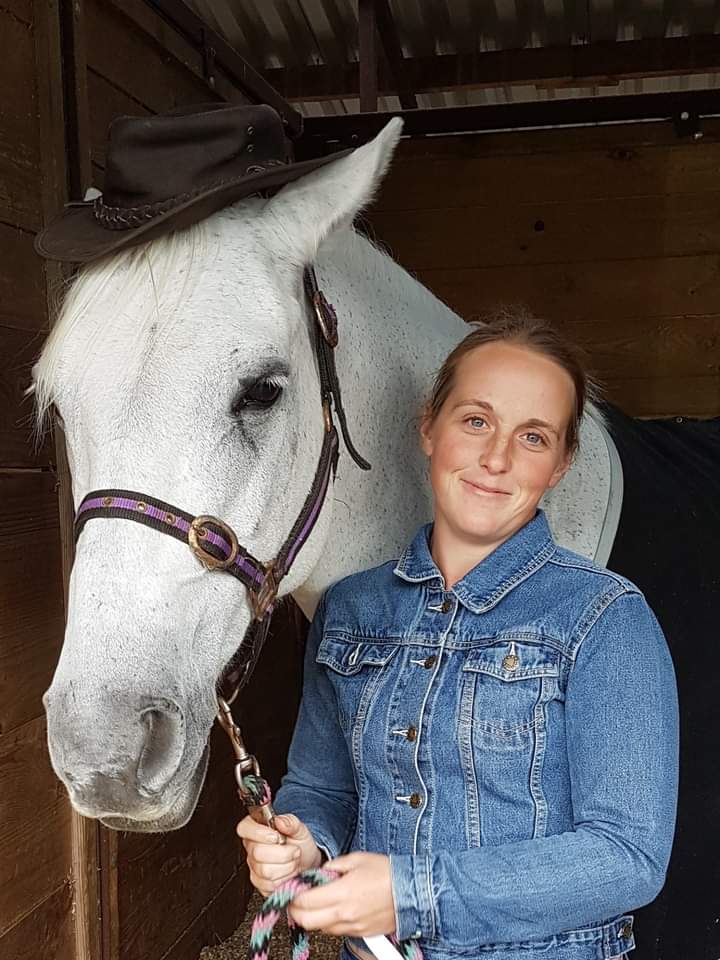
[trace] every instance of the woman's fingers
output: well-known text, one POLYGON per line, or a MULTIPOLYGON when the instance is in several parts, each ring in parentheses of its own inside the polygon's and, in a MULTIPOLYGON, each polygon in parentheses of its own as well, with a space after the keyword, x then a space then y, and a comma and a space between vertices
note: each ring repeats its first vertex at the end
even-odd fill
POLYGON ((300 850, 296 845, 290 844, 279 846, 262 843, 246 842, 246 848, 247 858, 259 863, 274 864, 284 864, 299 861, 300 857, 300 850))
POLYGON ((237 824, 236 831, 238 835, 241 839, 261 843, 274 844, 281 845, 283 838, 277 831, 265 825, 258 823, 249 816, 247 816, 237 824))
POLYGON ((299 852, 295 855, 281 860, 272 860, 262 859, 255 856, 248 856, 248 866, 261 876, 267 879, 273 879, 278 876, 286 874, 291 875, 299 870, 300 857, 299 852))
POLYGON ((296 875, 298 871, 298 867, 296 859, 291 863, 280 864, 276 863, 271 864, 252 862, 248 860, 251 882, 265 897, 282 883, 296 875))

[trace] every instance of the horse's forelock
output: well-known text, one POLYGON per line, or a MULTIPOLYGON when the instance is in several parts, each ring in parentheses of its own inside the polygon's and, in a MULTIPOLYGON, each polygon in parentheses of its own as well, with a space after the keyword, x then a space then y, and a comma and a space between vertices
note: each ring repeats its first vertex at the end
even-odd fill
POLYGON ((97 341, 132 300, 135 306, 136 336, 126 345, 133 354, 125 359, 128 364, 135 363, 146 349, 150 333, 160 342, 175 317, 178 304, 190 293, 190 286, 196 279, 195 265, 206 258, 209 239, 206 224, 202 222, 189 228, 129 249, 84 267, 72 281, 60 290, 61 303, 56 321, 33 371, 33 384, 28 392, 35 395, 35 431, 40 436, 46 427, 49 411, 56 397, 60 363, 70 337, 76 334, 82 338, 82 345, 75 362, 82 366, 88 364, 97 341))

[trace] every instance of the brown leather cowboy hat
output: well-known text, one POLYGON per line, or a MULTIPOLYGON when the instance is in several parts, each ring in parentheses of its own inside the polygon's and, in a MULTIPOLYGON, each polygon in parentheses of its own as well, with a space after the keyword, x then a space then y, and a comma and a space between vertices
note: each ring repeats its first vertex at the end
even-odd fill
POLYGON ((62 214, 37 235, 35 249, 44 258, 73 262, 87 262, 191 225, 245 196, 286 184, 352 151, 346 151, 299 163, 290 162, 281 117, 268 105, 203 104, 149 117, 120 117, 113 121, 108 132, 104 192, 94 200, 67 204, 62 214))

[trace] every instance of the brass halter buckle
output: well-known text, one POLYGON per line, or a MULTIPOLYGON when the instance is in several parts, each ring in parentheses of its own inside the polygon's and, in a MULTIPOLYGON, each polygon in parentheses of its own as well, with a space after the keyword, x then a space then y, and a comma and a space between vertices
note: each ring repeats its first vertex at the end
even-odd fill
POLYGON ((238 555, 239 547, 237 537, 231 528, 215 517, 208 515, 202 515, 195 518, 190 525, 188 532, 188 542, 193 553, 208 570, 226 570, 234 563, 238 555), (224 538, 230 543, 231 549, 229 556, 224 559, 218 559, 206 551, 200 541, 208 536, 207 526, 209 523, 218 528, 224 538))

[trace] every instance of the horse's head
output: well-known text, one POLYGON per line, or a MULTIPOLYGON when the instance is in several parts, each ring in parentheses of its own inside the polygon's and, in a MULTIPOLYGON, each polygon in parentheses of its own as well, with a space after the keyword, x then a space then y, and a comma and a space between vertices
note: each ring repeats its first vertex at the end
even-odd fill
MULTIPOLYGON (((198 225, 85 268, 76 281, 33 374, 40 412, 54 405, 64 425, 76 507, 89 491, 108 488, 140 491, 192 513, 216 515, 234 529, 241 544, 263 563, 276 556, 302 509, 316 470, 325 428, 308 310, 302 291, 302 271, 331 232, 347 226, 375 189, 400 134, 397 120, 368 145, 284 188, 270 200, 253 198, 221 212, 198 225)), ((216 710, 215 684, 252 620, 246 590, 230 575, 207 572, 186 545, 141 525, 116 518, 90 521, 79 538, 70 584, 67 632, 56 674, 45 698, 51 759, 77 810, 119 828, 150 831, 179 827, 191 816, 205 775, 208 736, 216 710)), ((330 521, 330 499, 281 588, 286 593, 300 586, 319 559, 330 521)))

